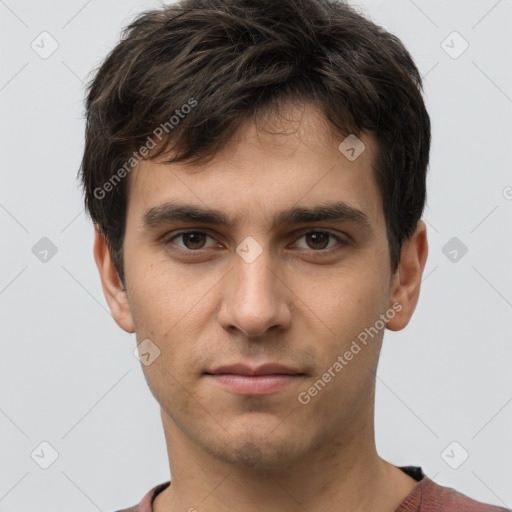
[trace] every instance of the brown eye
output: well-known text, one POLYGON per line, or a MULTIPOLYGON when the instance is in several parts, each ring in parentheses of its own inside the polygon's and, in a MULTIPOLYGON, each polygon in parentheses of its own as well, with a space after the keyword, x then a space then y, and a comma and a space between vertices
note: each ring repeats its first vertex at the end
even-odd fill
POLYGON ((177 245, 178 248, 191 251, 196 251, 205 248, 206 242, 208 238, 212 238, 204 232, 196 231, 185 231, 177 234, 167 239, 166 244, 172 244, 177 245), (181 244, 177 242, 181 240, 181 244))
POLYGON ((316 249, 325 249, 328 244, 329 239, 332 235, 322 232, 310 232, 305 235, 308 244, 311 248, 316 249))
POLYGON ((204 233, 196 232, 188 232, 190 233, 185 233, 181 235, 183 241, 185 246, 189 249, 201 249, 204 244, 204 241, 206 237, 204 233))
POLYGON ((328 252, 342 247, 348 245, 348 242, 332 233, 324 231, 311 231, 302 235, 299 239, 304 239, 305 243, 301 248, 319 252, 328 252))

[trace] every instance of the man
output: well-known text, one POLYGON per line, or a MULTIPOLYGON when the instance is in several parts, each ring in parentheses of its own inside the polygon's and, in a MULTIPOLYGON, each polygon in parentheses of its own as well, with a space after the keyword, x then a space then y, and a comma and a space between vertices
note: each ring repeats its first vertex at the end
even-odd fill
POLYGON ((420 73, 400 41, 344 4, 326 0, 189 0, 142 14, 126 29, 122 40, 102 64, 88 89, 86 145, 81 170, 87 208, 95 224, 94 254, 106 298, 116 323, 127 332, 135 332, 145 378, 161 409, 172 480, 153 487, 137 506, 125 510, 145 512, 296 511, 504 511, 433 483, 418 466, 397 467, 378 457, 374 436, 375 378, 384 329, 401 330, 407 325, 416 306, 428 250, 423 212, 430 143, 430 121, 422 98, 420 73))

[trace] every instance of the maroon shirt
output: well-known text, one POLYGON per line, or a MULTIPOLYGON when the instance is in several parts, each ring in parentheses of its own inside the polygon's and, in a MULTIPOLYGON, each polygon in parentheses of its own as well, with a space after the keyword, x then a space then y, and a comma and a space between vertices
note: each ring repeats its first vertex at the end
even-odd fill
MULTIPOLYGON (((419 482, 394 512, 512 512, 511 510, 479 502, 472 499, 467 496, 452 489, 439 485, 424 475, 421 467, 407 466, 398 468, 419 482)), ((152 504, 157 495, 170 485, 170 481, 160 484, 156 486, 147 493, 139 504, 129 508, 117 511, 118 512, 152 512, 152 504)))

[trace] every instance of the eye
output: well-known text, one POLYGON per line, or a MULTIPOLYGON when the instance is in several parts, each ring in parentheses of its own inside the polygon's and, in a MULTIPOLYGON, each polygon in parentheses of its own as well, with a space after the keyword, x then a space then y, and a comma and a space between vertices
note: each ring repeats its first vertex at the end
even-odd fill
POLYGON ((332 245, 328 247, 330 241, 338 242, 337 246, 338 245, 344 246, 349 245, 347 241, 337 236, 332 233, 325 231, 310 231, 303 234, 299 239, 305 238, 308 247, 304 247, 302 248, 311 249, 316 252, 321 251, 331 252, 331 249, 337 250, 341 247, 336 247, 336 244, 332 245))
MULTIPOLYGON (((206 233, 201 231, 187 230, 189 231, 182 231, 171 236, 163 241, 166 246, 170 244, 175 246, 179 250, 186 252, 198 252, 202 250, 216 246, 214 238, 206 233), (206 242, 209 237, 213 242, 210 246, 206 246, 206 242), (181 241, 181 244, 177 243, 175 240, 181 241)), ((298 247, 304 249, 308 249, 313 252, 334 252, 344 246, 348 246, 348 241, 330 232, 317 230, 304 233, 298 240, 305 239, 306 243, 305 247, 298 247)), ((295 242, 296 247, 298 242, 295 242)))
POLYGON ((179 248, 187 250, 192 251, 200 250, 205 248, 204 244, 206 238, 212 238, 207 234, 203 232, 199 231, 183 231, 179 233, 174 235, 166 240, 164 244, 174 243, 174 239, 181 239, 184 245, 183 246, 176 244, 179 248))

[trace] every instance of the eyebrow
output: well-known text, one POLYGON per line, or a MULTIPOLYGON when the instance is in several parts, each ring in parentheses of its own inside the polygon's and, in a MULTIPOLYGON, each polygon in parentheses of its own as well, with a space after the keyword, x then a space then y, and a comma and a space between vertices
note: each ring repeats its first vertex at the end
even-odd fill
MULTIPOLYGON (((359 225, 367 230, 372 231, 372 226, 369 218, 366 213, 343 202, 328 202, 310 208, 296 207, 281 211, 275 216, 272 226, 274 230, 286 225, 310 223, 325 221, 342 221, 351 222, 359 225)), ((176 201, 169 201, 148 209, 142 217, 143 229, 150 230, 163 225, 178 221, 194 222, 213 225, 232 226, 236 223, 222 211, 186 204, 176 201)))

